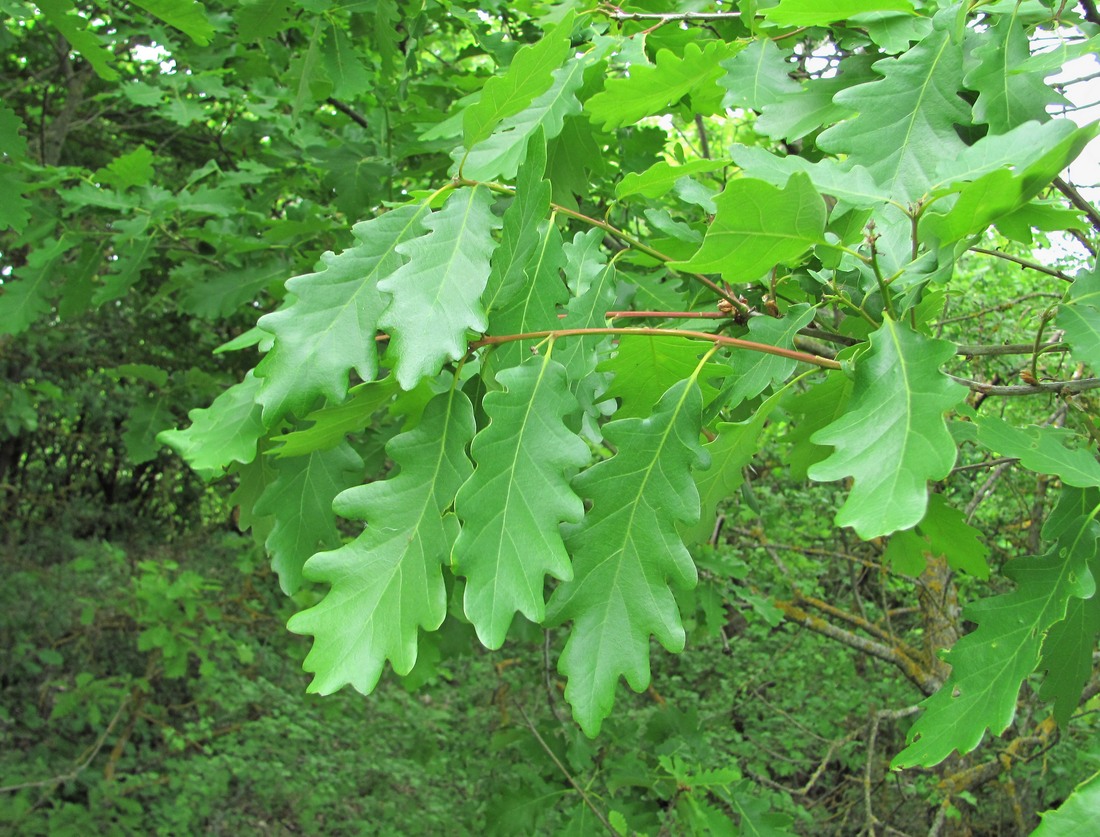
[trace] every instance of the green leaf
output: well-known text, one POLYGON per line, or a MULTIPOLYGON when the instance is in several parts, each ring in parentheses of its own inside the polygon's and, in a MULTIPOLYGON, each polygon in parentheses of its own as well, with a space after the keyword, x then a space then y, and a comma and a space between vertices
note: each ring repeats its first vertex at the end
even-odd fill
POLYGON ((837 94, 835 102, 858 112, 856 116, 826 130, 818 137, 817 146, 828 151, 847 155, 851 164, 865 166, 890 197, 903 202, 915 202, 926 193, 942 160, 950 159, 966 147, 955 131, 955 124, 966 125, 970 119, 969 110, 956 91, 962 87, 963 47, 953 39, 950 29, 955 17, 954 9, 946 9, 936 17, 936 30, 899 58, 882 59, 872 67, 883 76, 881 80, 849 88, 837 94))
POLYGON ((320 409, 306 415, 303 420, 313 422, 312 426, 275 437, 272 441, 272 453, 277 458, 302 456, 312 452, 330 449, 345 441, 347 435, 360 432, 367 428, 374 413, 392 399, 397 388, 393 378, 389 376, 383 379, 361 384, 351 389, 347 400, 341 404, 320 409))
POLYGON ((305 563, 304 578, 332 585, 320 603, 292 617, 287 626, 292 632, 315 636, 303 668, 315 674, 308 691, 327 695, 348 683, 361 693, 369 693, 377 683, 387 658, 398 675, 409 674, 416 662, 418 629, 437 630, 446 615, 446 594, 442 571, 458 532, 458 521, 448 512, 457 491, 473 471, 464 449, 474 435, 473 405, 459 389, 436 396, 426 408, 420 425, 393 438, 385 449, 400 469, 398 476, 347 490, 336 497, 334 507, 341 516, 368 522, 365 529, 353 542, 336 550, 316 554, 305 563))
MULTIPOLYGON (((716 403, 708 409, 707 414, 714 412, 715 408, 733 407, 747 399, 754 398, 770 386, 783 382, 793 373, 797 365, 795 360, 767 353, 745 350, 736 350, 731 353, 728 363, 734 372, 729 381, 723 388, 716 403)), ((748 325, 748 334, 743 338, 754 342, 788 349, 792 348, 796 334, 813 320, 816 312, 812 306, 802 304, 790 307, 783 318, 761 317, 752 318, 748 325)))
POLYGON ((1066 447, 1062 442, 1076 435, 1067 429, 1032 425, 1023 428, 1014 426, 995 416, 983 416, 978 421, 978 442, 993 452, 1001 455, 1018 458, 1022 466, 1038 473, 1055 475, 1067 485, 1083 488, 1100 485, 1100 464, 1093 455, 1086 450, 1074 450, 1066 447))
POLYGON ((275 522, 264 544, 272 558, 272 567, 278 575, 283 593, 293 595, 301 587, 303 563, 319 549, 332 549, 339 545, 341 538, 332 509, 333 500, 341 492, 362 481, 363 459, 344 441, 338 446, 297 457, 280 459, 275 466, 276 476, 256 502, 253 512, 259 516, 272 516, 275 522))
POLYGON ((779 189, 761 180, 742 178, 731 180, 716 200, 717 213, 698 252, 686 261, 670 263, 670 267, 682 271, 718 273, 728 282, 753 282, 779 264, 790 263, 800 258, 816 243, 822 242, 827 214, 825 203, 805 173, 791 174, 785 189, 779 189))
MULTIPOLYGON (((597 365, 597 371, 613 373, 612 381, 601 397, 619 399, 616 418, 645 417, 650 415, 663 394, 675 383, 695 374, 700 365, 700 356, 710 349, 708 345, 698 340, 673 336, 640 334, 642 335, 620 335, 617 353, 597 365)), ((707 362, 698 374, 703 403, 707 403, 717 394, 717 390, 707 382, 708 378, 725 377, 731 374, 731 369, 723 364, 707 362)))
POLYGON ((551 186, 544 178, 546 159, 545 135, 538 127, 527 144, 524 160, 519 170, 515 196, 503 214, 501 243, 492 255, 490 272, 483 297, 492 332, 494 311, 514 299, 527 280, 527 266, 541 238, 540 226, 547 217, 550 207, 551 186))
POLYGON ((589 463, 589 447, 563 424, 562 418, 579 407, 569 390, 565 369, 547 354, 543 358, 500 372, 496 380, 506 389, 487 393, 482 404, 490 422, 474 439, 470 450, 477 469, 459 491, 454 505, 463 528, 453 548, 452 561, 456 574, 467 577, 463 608, 485 646, 499 649, 517 610, 536 624, 544 621, 544 575, 567 581, 574 575, 558 527, 562 522, 579 523, 584 514, 582 501, 571 491, 567 475, 589 463))
MULTIPOLYGON (((559 326, 558 307, 568 299, 568 292, 560 274, 566 264, 560 232, 554 222, 544 221, 536 247, 524 269, 525 284, 520 287, 518 293, 507 305, 489 315, 489 333, 501 335, 553 329, 559 326)), ((486 361, 489 368, 495 370, 518 365, 530 356, 531 346, 517 341, 494 347, 486 361)))
MULTIPOLYGON (((1058 724, 1064 728, 1078 708, 1084 690, 1093 672, 1093 653, 1097 646, 1097 639, 1100 634, 1100 597, 1094 596, 1087 599, 1072 597, 1069 601, 1065 618, 1051 627, 1042 644, 1042 656, 1037 670, 1047 672, 1038 693, 1041 699, 1054 702, 1052 713, 1058 724)), ((1089 570, 1095 580, 1100 570, 1094 557, 1089 570)))
POLYGON ((1100 772, 1097 772, 1076 787, 1067 799, 1056 809, 1041 813, 1042 821, 1030 837, 1090 837, 1096 830, 1096 813, 1100 808, 1100 772))
POLYGON ((337 255, 327 251, 321 258, 325 269, 288 280, 287 289, 295 298, 286 308, 260 318, 260 327, 275 335, 275 344, 256 371, 264 379, 260 397, 266 420, 270 423, 290 411, 302 416, 320 395, 338 404, 347 394, 349 371, 353 369, 366 382, 374 379, 378 370, 376 342, 378 320, 389 299, 378 287, 380 278, 389 277, 404 262, 399 246, 421 234, 427 204, 407 205, 352 227, 358 243, 337 255))
POLYGON ((992 26, 979 34, 970 29, 967 35, 981 43, 970 54, 975 66, 966 73, 964 82, 968 89, 979 91, 973 109, 975 122, 988 124, 991 132, 1001 133, 1031 120, 1046 121, 1048 105, 1065 104, 1066 100, 1045 83, 1045 72, 1019 72, 1030 55, 1029 40, 1019 16, 1021 10, 1018 5, 1008 14, 997 16, 992 26))
POLYGON ((208 408, 191 410, 188 415, 192 423, 186 430, 172 429, 161 432, 156 438, 159 442, 172 448, 207 480, 220 473, 232 462, 247 464, 257 455, 257 441, 267 432, 261 417, 261 406, 255 402, 262 382, 250 371, 241 382, 231 387, 216 398, 208 408))
POLYGON ((766 19, 779 26, 819 26, 845 20, 856 15, 879 11, 914 12, 912 0, 782 0, 778 5, 762 12, 766 19))
POLYGON ((215 31, 208 19, 203 4, 194 0, 131 0, 133 4, 181 31, 202 47, 209 43, 215 31))
POLYGON ((1056 319, 1057 325, 1065 331, 1065 341, 1070 344, 1072 354, 1075 359, 1088 365, 1096 372, 1100 372, 1100 263, 1091 272, 1078 274, 1059 307, 1056 319))
POLYGON ((681 57, 667 49, 658 50, 654 65, 634 64, 629 67, 629 77, 608 80, 603 91, 587 100, 585 108, 593 122, 601 123, 604 130, 630 125, 647 116, 660 113, 686 96, 691 96, 693 109, 697 113, 713 112, 718 105, 719 89, 717 81, 722 74, 720 63, 737 49, 718 41, 709 41, 703 49, 695 43, 687 43, 681 57))
POLYGON ((40 317, 49 311, 55 273, 65 254, 76 244, 75 240, 67 236, 62 236, 43 247, 33 249, 28 256, 26 264, 14 271, 14 278, 5 280, 0 288, 0 334, 19 334, 26 330, 40 317))
POLYGON ((935 494, 930 497, 928 509, 916 530, 924 541, 928 550, 931 554, 945 558, 950 568, 984 580, 988 579, 990 570, 987 561, 990 550, 982 540, 982 533, 969 525, 963 512, 951 506, 941 494, 935 494))
POLYGON ((681 525, 679 529, 688 543, 705 543, 713 532, 718 505, 731 496, 744 482, 743 468, 748 465, 759 449, 761 436, 767 420, 782 398, 784 393, 776 393, 764 402, 749 418, 737 423, 721 422, 715 427, 716 439, 703 446, 711 462, 709 469, 693 473, 701 503, 701 513, 697 525, 681 525))
POLYGON ((374 86, 374 78, 363 65, 344 29, 336 25, 335 21, 330 21, 331 28, 324 42, 323 58, 326 71, 333 84, 333 95, 340 99, 353 99, 374 86))
POLYGON ((81 53, 99 77, 107 81, 117 81, 120 74, 111 66, 114 56, 103 45, 99 37, 88 29, 88 21, 76 13, 72 0, 36 0, 35 4, 49 23, 61 33, 75 50, 81 53))
POLYGON ((132 151, 118 157, 105 167, 100 168, 94 173, 94 177, 101 183, 116 189, 122 190, 134 186, 143 186, 151 182, 154 173, 152 165, 153 157, 152 152, 144 146, 140 146, 132 151))
POLYGON ((939 763, 955 750, 964 755, 978 746, 987 729, 999 736, 1014 718, 1021 681, 1037 668, 1042 641, 1050 627, 1065 618, 1070 597, 1087 599, 1095 593, 1095 582, 1087 565, 1097 552, 1098 529, 1095 519, 1100 509, 1096 492, 1068 488, 1043 528, 1043 537, 1056 542, 1043 557, 1018 559, 1006 565, 1005 574, 1018 583, 1016 591, 973 603, 964 610, 964 617, 979 624, 976 630, 960 639, 947 655, 953 670, 946 683, 923 704, 924 712, 909 731, 909 745, 894 759, 892 767, 929 766, 939 763))
POLYGON ((379 290, 393 297, 379 319, 379 326, 391 335, 390 348, 395 376, 404 390, 412 389, 422 378, 436 375, 446 360, 460 360, 467 353, 467 328, 482 334, 487 328, 486 316, 479 300, 490 273, 490 257, 496 245, 491 233, 503 223, 491 212, 492 196, 486 187, 456 189, 448 198, 442 209, 428 216, 421 222, 430 233, 398 245, 396 250, 409 261, 377 284, 379 290))
POLYGON ((856 361, 854 389, 846 414, 812 436, 813 443, 833 445, 836 449, 829 458, 810 467, 809 477, 820 482, 852 476, 855 484, 835 519, 838 526, 852 526, 864 540, 914 526, 923 518, 927 504, 927 481, 945 478, 956 461, 956 448, 942 415, 960 402, 966 394, 965 388, 951 381, 940 369, 940 365, 955 354, 953 343, 930 339, 886 317, 881 327, 870 336, 870 349, 856 361))
POLYGON ((616 196, 621 199, 636 194, 652 199, 660 197, 668 193, 680 178, 695 174, 716 171, 728 166, 730 161, 720 160, 697 159, 680 165, 673 165, 666 161, 660 161, 643 172, 630 172, 616 185, 616 196))
POLYGON ((126 423, 126 429, 122 438, 128 457, 133 464, 140 464, 155 459, 162 448, 156 441, 157 434, 173 425, 172 402, 165 394, 156 393, 139 399, 131 410, 126 423))
POLYGON ((778 103, 786 97, 800 92, 800 85, 788 75, 795 67, 786 61, 786 57, 770 39, 755 40, 732 57, 720 62, 726 73, 718 82, 726 91, 722 104, 725 108, 745 108, 759 111, 766 106, 778 103))
POLYGON ((289 16, 292 0, 242 0, 235 9, 234 16, 238 37, 244 41, 259 41, 273 36, 284 28, 289 16))
POLYGON ((525 149, 540 128, 546 139, 553 139, 562 133, 568 117, 581 114, 581 104, 576 95, 583 85, 585 70, 602 56, 604 50, 596 49, 571 59, 562 67, 553 71, 551 86, 517 114, 503 120, 491 136, 469 149, 469 153, 461 146, 451 156, 461 165, 463 175, 474 179, 487 180, 498 178, 510 179, 515 176, 525 149))
POLYGON ((479 99, 465 110, 463 117, 464 143, 467 149, 488 138, 502 120, 519 112, 528 106, 535 97, 545 92, 553 82, 552 71, 560 67, 569 55, 574 14, 571 9, 564 19, 537 42, 519 49, 504 75, 490 77, 482 90, 479 99))
POLYGON ((654 635, 669 651, 681 651, 686 639, 670 584, 683 590, 695 586, 696 569, 677 532, 677 525, 697 522, 700 500, 690 470, 707 466, 706 453, 699 444, 701 397, 694 380, 688 379, 671 387, 648 419, 631 418, 610 422, 603 434, 619 453, 581 473, 573 482, 575 490, 592 504, 581 525, 567 530, 566 545, 574 561, 574 579, 557 587, 548 606, 548 619, 555 623, 572 620, 573 626, 558 667, 569 678, 565 695, 573 709, 573 716, 590 737, 594 737, 613 706, 616 683, 621 674, 636 692, 645 689, 650 682, 649 635, 654 635))

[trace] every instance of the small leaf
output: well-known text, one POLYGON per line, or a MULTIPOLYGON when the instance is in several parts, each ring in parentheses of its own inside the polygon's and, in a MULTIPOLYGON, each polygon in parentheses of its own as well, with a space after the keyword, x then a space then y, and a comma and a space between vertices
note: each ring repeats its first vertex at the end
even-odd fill
POLYGON ((324 42, 323 57, 325 68, 333 84, 333 95, 340 99, 353 99, 373 87, 373 77, 363 65, 344 29, 331 22, 331 28, 324 42))
POLYGON ((854 391, 846 414, 811 437, 814 444, 829 444, 837 448, 829 458, 810 467, 809 477, 819 482, 851 476, 855 479, 851 493, 836 517, 837 526, 852 526, 864 540, 914 526, 924 515, 928 500, 926 482, 946 477, 956 460, 956 447, 942 416, 964 398, 966 389, 950 380, 938 367, 955 353, 954 344, 925 337, 886 317, 882 326, 870 336, 870 350, 861 355, 856 363, 854 391))
POLYGON ((347 400, 341 404, 320 409, 306 415, 303 420, 313 422, 312 426, 276 437, 272 440, 274 456, 278 458, 303 456, 312 452, 330 449, 345 441, 347 435, 360 432, 367 428, 374 413, 392 399, 397 388, 392 376, 384 379, 365 383, 351 389, 347 400))
POLYGON ((69 0, 36 0, 35 4, 49 23, 59 31, 74 49, 83 55, 98 76, 107 81, 118 81, 119 73, 111 66, 114 56, 104 47, 100 38, 88 28, 88 22, 75 13, 74 4, 69 0))
POLYGON ((447 360, 460 360, 467 352, 467 328, 479 333, 486 331, 487 323, 480 299, 490 273, 490 257, 495 247, 492 232, 501 227, 502 221, 491 212, 493 197, 486 187, 456 189, 448 198, 442 209, 424 218, 422 223, 430 233, 397 245, 397 251, 408 260, 406 264, 377 284, 379 290, 393 297, 379 319, 379 326, 391 335, 390 348, 395 376, 404 390, 412 389, 422 378, 436 375, 447 360))
POLYGON ((796 94, 801 90, 800 85, 788 75, 793 67, 770 39, 756 39, 732 57, 720 62, 726 73, 718 82, 727 91, 722 102, 723 107, 762 110, 765 106, 778 103, 785 97, 796 94))
POLYGON ((557 587, 548 606, 548 619, 555 623, 572 620, 573 626, 558 667, 569 679, 565 694, 576 720, 590 737, 594 737, 612 708, 617 680, 622 675, 636 692, 650 684, 649 655, 650 635, 654 635, 670 652, 682 650, 686 638, 670 585, 684 589, 694 586, 698 575, 677 531, 677 524, 693 524, 699 517, 699 497, 690 471, 707 466, 706 454, 699 444, 701 397, 693 379, 685 380, 671 387, 648 419, 631 418, 610 422, 604 429, 605 438, 619 451, 616 455, 585 470, 574 481, 574 489, 592 504, 582 523, 568 530, 566 544, 574 560, 574 579, 557 587))
POLYGON ((491 423, 475 437, 470 451, 477 469, 459 491, 454 505, 463 528, 453 548, 452 559, 456 574, 467 577, 463 608, 485 646, 499 649, 517 610, 536 624, 544 621, 544 575, 567 581, 573 573, 558 526, 561 522, 578 523, 584 515, 583 504, 570 488, 567 474, 586 465, 591 457, 587 445, 564 425, 561 418, 579 408, 569 389, 564 367, 551 359, 548 351, 540 363, 534 360, 499 373, 496 380, 506 389, 486 394, 483 404, 491 423))
POLYGON ((105 167, 100 168, 94 173, 94 177, 100 182, 115 189, 124 190, 129 187, 147 185, 151 181, 153 174, 152 162, 153 158, 152 152, 144 146, 140 146, 134 150, 118 157, 105 167))
POLYGON ((761 180, 743 178, 733 179, 716 199, 717 213, 698 252, 687 261, 670 263, 670 267, 682 271, 718 273, 728 282, 753 282, 779 264, 792 262, 798 259, 816 243, 822 243, 827 213, 824 201, 814 189, 809 177, 802 172, 790 175, 786 188, 779 189, 761 180))
POLYGON ((1074 358, 1089 365, 1095 372, 1100 372, 1100 264, 1090 272, 1078 274, 1059 308, 1056 321, 1059 327, 1065 330, 1065 340, 1069 343, 1074 358))
POLYGON ((257 441, 267 432, 261 417, 261 406, 255 402, 262 382, 250 371, 241 382, 231 387, 216 398, 209 408, 192 410, 188 414, 192 423, 186 430, 172 429, 161 432, 156 439, 172 448, 206 479, 210 479, 233 462, 248 464, 257 454, 257 441))
POLYGON ((712 113, 718 106, 722 91, 716 82, 722 74, 720 62, 731 55, 735 48, 718 41, 710 41, 702 48, 695 43, 688 43, 680 57, 668 49, 658 50, 654 65, 631 64, 628 78, 608 79, 605 90, 588 99, 585 106, 593 122, 601 123, 604 131, 636 123, 644 117, 660 113, 686 96, 691 96, 694 113, 712 113))
POLYGON ((316 674, 308 691, 327 695, 348 683, 362 693, 370 693, 378 682, 387 658, 398 675, 408 674, 416 664, 418 629, 435 631, 446 616, 446 593, 442 571, 458 531, 457 520, 445 512, 472 471, 464 450, 474 434, 473 410, 469 399, 458 389, 434 397, 426 409, 420 425, 393 438, 385 449, 401 470, 394 477, 343 491, 333 505, 341 516, 366 521, 366 528, 353 542, 336 550, 316 554, 305 563, 304 578, 332 585, 320 603, 292 617, 287 626, 292 632, 315 636, 303 668, 316 674))
POLYGON ((716 171, 728 166, 730 161, 699 159, 690 161, 682 165, 673 165, 666 161, 660 161, 643 172, 629 172, 616 187, 616 195, 619 199, 636 194, 652 199, 667 194, 680 178, 695 174, 716 171))
POLYGON ((978 421, 978 442, 993 452, 1001 455, 1018 458, 1022 466, 1038 473, 1057 475, 1065 484, 1081 488, 1100 485, 1100 464, 1093 455, 1086 450, 1075 450, 1065 447, 1062 441, 1075 435, 1069 430, 1047 426, 1016 427, 995 416, 983 416, 978 421))

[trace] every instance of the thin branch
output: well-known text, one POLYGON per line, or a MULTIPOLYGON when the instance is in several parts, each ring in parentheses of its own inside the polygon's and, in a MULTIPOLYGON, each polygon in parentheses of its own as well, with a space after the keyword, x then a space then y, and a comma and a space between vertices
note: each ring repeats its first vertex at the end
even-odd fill
POLYGON ((351 119, 364 129, 369 129, 370 126, 366 118, 346 104, 330 96, 326 101, 331 106, 351 119))
POLYGON ((989 314, 1017 308, 1024 301, 1034 298, 1043 298, 1060 299, 1062 294, 1041 291, 1032 292, 981 310, 940 320, 936 325, 941 326, 947 324, 954 323, 976 318, 989 314))
POLYGON ((987 395, 1002 396, 1017 396, 1047 393, 1060 394, 1082 392, 1100 388, 1100 378, 1091 378, 1069 381, 1061 381, 1043 382, 1031 385, 1008 385, 1002 386, 970 380, 952 375, 947 375, 953 380, 966 386, 973 391, 987 395))
MULTIPOLYGON (((1007 344, 1003 345, 959 345, 955 354, 966 357, 993 356, 1024 354, 1031 354, 1035 352, 1036 348, 1034 344, 1007 344)), ((1057 342, 1048 342, 1037 347, 1041 353, 1062 352, 1068 351, 1069 347, 1065 344, 1057 342)))
POLYGON ((40 787, 53 787, 73 780, 88 767, 98 754, 119 720, 124 710, 130 704, 131 694, 126 694, 108 725, 100 735, 88 754, 76 767, 65 774, 42 780, 0 787, 0 793, 14 792, 25 789, 40 787))
POLYGON ((618 833, 599 808, 597 808, 584 789, 575 779, 542 737, 519 702, 514 700, 515 706, 523 718, 525 723, 543 750, 548 755, 565 777, 570 784, 578 793, 584 802, 609 833, 617 837, 618 833))
POLYGON ((711 22, 729 20, 735 20, 741 18, 741 12, 719 12, 713 13, 695 12, 673 13, 652 13, 626 12, 616 6, 608 5, 595 10, 618 22, 635 21, 657 21, 661 24, 673 22, 711 22))
POLYGON ((470 351, 485 346, 525 340, 541 340, 571 336, 600 335, 628 336, 633 335, 660 336, 676 336, 701 340, 726 346, 775 355, 829 369, 841 369, 841 364, 836 361, 802 352, 711 333, 687 330, 659 328, 630 328, 596 327, 538 331, 498 336, 485 336, 469 344, 470 351))
POLYGON ((1052 182, 1055 187, 1078 209, 1082 211, 1096 230, 1100 232, 1100 212, 1080 194, 1074 186, 1060 177, 1056 177, 1052 182))
POLYGON ((1042 264, 999 251, 978 247, 971 247, 970 251, 978 253, 992 256, 1015 263, 1025 268, 1034 270, 1060 279, 1067 282, 1072 282, 1073 278, 1069 276, 1062 271, 1042 265, 1042 264))

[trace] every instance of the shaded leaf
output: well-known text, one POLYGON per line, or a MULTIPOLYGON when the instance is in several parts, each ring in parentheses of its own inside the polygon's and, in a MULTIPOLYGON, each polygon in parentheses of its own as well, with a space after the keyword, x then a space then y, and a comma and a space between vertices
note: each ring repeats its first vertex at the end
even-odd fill
POLYGON ((1066 447, 1062 441, 1074 436, 1073 432, 1062 428, 1031 425, 1027 427, 1016 427, 995 416, 983 416, 978 421, 978 442, 993 452, 1001 455, 1018 458, 1023 466, 1038 473, 1057 475, 1065 484, 1081 488, 1100 485, 1100 464, 1093 455, 1086 450, 1074 450, 1066 447))
POLYGON ((275 466, 276 475, 256 501, 253 513, 258 516, 270 516, 275 520, 265 544, 284 593, 291 596, 301 587, 303 563, 319 549, 338 547, 341 538, 332 508, 333 499, 341 492, 362 481, 363 460, 345 441, 338 446, 309 453, 303 456, 278 460, 275 466))
MULTIPOLYGON (((603 398, 616 398, 620 401, 615 418, 642 417, 650 415, 663 394, 675 383, 695 374, 700 365, 700 356, 710 348, 706 343, 688 338, 660 335, 624 335, 619 336, 618 348, 615 354, 597 365, 597 371, 613 373, 611 382, 603 394, 603 398)), ((708 403, 718 391, 706 381, 710 378, 730 376, 731 369, 723 364, 707 362, 698 374, 703 404, 708 403)))
POLYGON ((392 399, 397 388, 394 379, 389 376, 383 379, 362 384, 352 388, 346 401, 341 404, 320 409, 305 415, 304 421, 313 422, 312 426, 275 437, 272 441, 272 452, 275 457, 295 457, 335 447, 345 441, 348 434, 360 432, 368 426, 374 413, 392 399))
POLYGON ((909 731, 909 744, 893 761, 892 767, 932 766, 957 751, 963 755, 978 746, 987 729, 999 736, 1014 718, 1021 681, 1036 669, 1044 636, 1051 626, 1065 618, 1069 597, 1088 598, 1095 593, 1095 582, 1087 566, 1096 554, 1098 530, 1095 518, 1100 509, 1097 492, 1067 488, 1043 529, 1043 537, 1056 543, 1041 557, 1018 559, 1007 564, 1004 573, 1018 584, 1015 591, 973 603, 964 610, 964 617, 979 624, 976 630, 960 639, 947 655, 953 669, 946 683, 923 703, 924 712, 909 731))
POLYGON ((364 694, 372 691, 388 658, 397 674, 408 674, 416 663, 418 628, 434 632, 446 616, 446 597, 442 569, 458 531, 457 520, 446 512, 459 488, 473 471, 464 450, 475 432, 472 405, 461 391, 455 389, 434 398, 426 408, 420 425, 393 438, 385 449, 401 470, 395 477, 346 490, 333 503, 338 515, 367 522, 364 530, 353 542, 333 551, 317 553, 305 563, 304 578, 332 585, 320 603, 292 617, 287 626, 292 632, 315 636, 303 668, 315 674, 308 691, 328 694, 347 684, 364 694))
POLYGON ((771 40, 758 38, 732 57, 720 62, 726 73, 718 82, 727 91, 722 101, 723 108, 745 108, 759 111, 768 105, 776 104, 784 98, 800 91, 800 85, 789 76, 789 72, 794 68, 771 40))

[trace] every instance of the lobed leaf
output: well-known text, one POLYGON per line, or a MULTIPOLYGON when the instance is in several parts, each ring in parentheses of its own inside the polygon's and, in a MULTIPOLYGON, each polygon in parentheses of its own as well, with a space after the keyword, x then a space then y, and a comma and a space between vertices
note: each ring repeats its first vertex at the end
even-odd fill
POLYGON ((397 674, 408 674, 416 663, 418 628, 434 632, 446 616, 446 594, 442 571, 458 532, 458 521, 447 512, 458 490, 473 471, 464 449, 474 435, 473 409, 468 397, 457 389, 439 395, 430 401, 418 426, 393 438, 385 448, 400 470, 395 477, 346 490, 336 497, 334 507, 341 516, 366 521, 366 528, 354 541, 336 550, 315 554, 304 564, 304 578, 331 585, 321 602, 293 616, 287 625, 292 632, 314 635, 313 646, 303 666, 315 676, 308 690, 326 695, 348 683, 362 693, 369 693, 377 683, 387 658, 397 674))
POLYGON ((947 655, 953 670, 946 683, 923 703, 924 712, 909 731, 909 745, 894 759, 892 767, 930 766, 943 760, 956 750, 962 755, 976 748, 988 729, 998 736, 1013 721, 1021 682, 1038 666, 1040 649, 1049 628, 1066 617, 1069 598, 1089 599, 1095 592, 1095 581, 1087 566, 1097 553, 1099 531, 1095 519, 1100 509, 1100 496, 1093 490, 1067 489, 1042 530, 1045 538, 1056 542, 1044 556, 1011 561, 1004 572, 1017 583, 1016 591, 973 603, 964 610, 964 617, 978 623, 978 629, 960 639, 947 655))
POLYGON ((378 321, 389 300, 379 288, 379 280, 393 274, 405 261, 398 248, 420 234, 427 211, 427 203, 400 207, 377 218, 356 224, 352 231, 359 243, 337 255, 327 251, 322 257, 324 270, 289 279, 286 288, 295 297, 289 306, 260 318, 259 326, 275 335, 275 345, 256 369, 263 382, 259 400, 263 406, 265 420, 270 423, 289 412, 304 416, 319 396, 339 404, 346 396, 351 369, 365 381, 373 381, 379 368, 375 341, 378 321))
POLYGON ((467 578, 463 607, 483 644, 490 648, 500 647, 517 610, 536 624, 544 620, 544 575, 567 581, 574 575, 558 526, 561 522, 578 523, 584 514, 582 501, 570 489, 568 474, 589 463, 590 454, 587 445, 564 425, 562 418, 580 407, 568 388, 565 368, 551 359, 549 350, 542 358, 499 372, 496 379, 505 389, 486 394, 482 405, 491 423, 474 437, 470 452, 477 469, 459 491, 454 506, 463 527, 451 553, 455 573, 467 578))
POLYGON ((856 361, 853 396, 844 415, 812 436, 812 443, 833 445, 836 449, 830 457, 809 467, 809 478, 822 482, 852 476, 855 485, 836 517, 837 525, 852 526, 864 540, 915 526, 924 516, 928 500, 926 482, 947 476, 956 460, 956 448, 942 415, 960 402, 966 394, 965 388, 951 381, 940 369, 940 365, 954 355, 954 344, 926 337, 886 317, 881 327, 870 336, 870 349, 856 361))
POLYGON ((407 263, 378 283, 378 290, 393 297, 379 318, 379 326, 391 335, 390 349, 395 377, 403 389, 411 389, 423 378, 437 375, 445 361, 461 359, 467 352, 467 328, 479 333, 486 331, 487 323, 480 299, 490 273, 490 258, 496 245, 491 234, 503 224, 491 211, 493 199, 487 187, 459 188, 449 195, 442 209, 421 220, 429 234, 398 244, 395 250, 407 259, 407 263))
POLYGON ((590 737, 594 737, 612 708, 617 680, 621 675, 638 692, 650 684, 649 639, 652 634, 670 651, 681 651, 686 639, 671 586, 688 589, 696 583, 696 570, 676 528, 680 524, 694 524, 699 516, 699 497, 690 472, 707 466, 707 455, 698 442, 701 423, 701 395, 693 378, 671 386, 648 419, 632 418, 613 421, 604 428, 605 439, 619 452, 581 473, 573 482, 574 489, 592 504, 581 525, 567 529, 566 545, 574 561, 574 579, 559 585, 549 601, 547 617, 552 623, 574 622, 558 669, 569 678, 565 694, 576 720, 590 737))
POLYGON ((728 282, 753 282, 777 265, 797 260, 816 243, 822 243, 827 214, 825 203, 805 173, 797 172, 789 177, 785 188, 779 189, 761 180, 742 178, 731 180, 716 200, 717 212, 700 248, 689 260, 669 263, 675 270, 719 274, 728 282))

